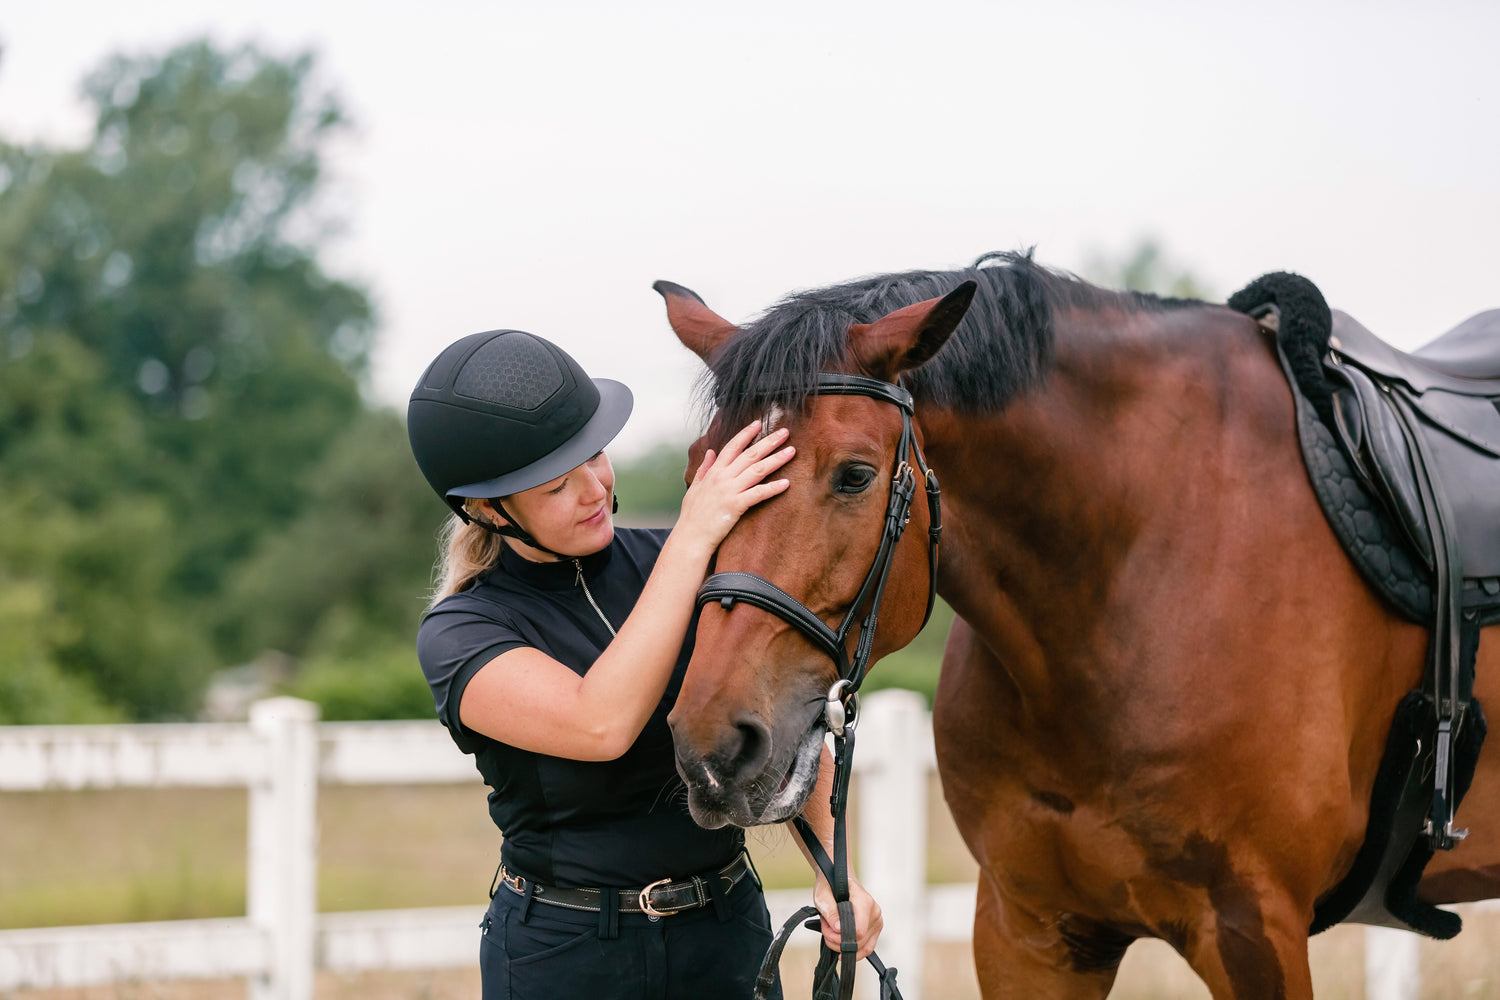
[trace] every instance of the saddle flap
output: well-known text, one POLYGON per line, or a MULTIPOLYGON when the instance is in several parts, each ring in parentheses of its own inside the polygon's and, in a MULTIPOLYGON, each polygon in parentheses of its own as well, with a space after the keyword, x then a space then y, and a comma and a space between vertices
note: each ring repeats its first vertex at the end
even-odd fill
POLYGON ((1500 458, 1500 407, 1485 399, 1455 394, 1434 388, 1417 397, 1409 397, 1413 406, 1424 418, 1450 434, 1493 457, 1500 458))
POLYGON ((1389 401, 1364 371, 1351 365, 1328 364, 1326 370, 1341 387, 1335 387, 1335 424, 1345 450, 1372 493, 1385 507, 1399 525, 1413 549, 1431 570, 1434 561, 1430 531, 1416 483, 1409 471, 1413 462, 1411 451, 1389 401))
POLYGON ((1500 518, 1497 514, 1497 500, 1500 496, 1500 459, 1489 453, 1478 450, 1468 443, 1468 438, 1455 435, 1426 422, 1427 412, 1423 411, 1424 419, 1419 426, 1435 474, 1441 482, 1451 510, 1463 574, 1467 580, 1500 577, 1500 518))

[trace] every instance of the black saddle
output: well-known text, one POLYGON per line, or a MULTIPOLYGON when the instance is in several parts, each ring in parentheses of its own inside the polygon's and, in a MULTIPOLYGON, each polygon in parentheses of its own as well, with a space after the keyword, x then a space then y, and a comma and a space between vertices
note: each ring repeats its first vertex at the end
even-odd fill
POLYGON ((1375 785, 1364 843, 1348 875, 1316 905, 1313 933, 1344 920, 1401 927, 1444 939, 1458 933, 1460 918, 1417 900, 1416 886, 1434 851, 1453 847, 1466 833, 1452 828, 1452 816, 1468 787, 1487 728, 1481 707, 1471 696, 1480 628, 1500 620, 1500 309, 1481 313, 1411 354, 1392 348, 1346 314, 1329 311, 1316 287, 1297 275, 1267 274, 1230 299, 1230 306, 1251 315, 1276 336, 1277 352, 1295 399, 1299 443, 1314 492, 1331 527, 1365 581, 1405 618, 1431 629, 1424 682, 1397 709, 1375 785))
POLYGON ((1380 340, 1351 317, 1334 310, 1324 372, 1333 387, 1335 429, 1360 478, 1384 506, 1429 571, 1437 570, 1434 518, 1442 518, 1455 536, 1455 555, 1462 580, 1476 584, 1464 605, 1500 604, 1500 309, 1479 314, 1415 352, 1406 355, 1380 340), (1434 492, 1433 503, 1446 503, 1446 511, 1428 510, 1423 500, 1425 478, 1434 492))

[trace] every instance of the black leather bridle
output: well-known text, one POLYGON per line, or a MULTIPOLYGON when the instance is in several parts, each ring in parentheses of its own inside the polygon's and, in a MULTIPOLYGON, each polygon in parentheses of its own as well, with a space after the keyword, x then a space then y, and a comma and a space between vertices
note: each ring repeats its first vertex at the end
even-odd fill
POLYGON ((864 679, 872 649, 878 613, 898 543, 906 528, 915 491, 915 474, 907 456, 913 456, 925 483, 929 510, 929 593, 923 625, 930 617, 936 594, 936 577, 941 530, 941 495, 936 475, 928 467, 913 430, 913 401, 909 392, 901 386, 865 376, 834 372, 819 372, 814 395, 860 395, 892 403, 901 411, 902 425, 880 543, 870 569, 838 628, 834 629, 789 593, 765 578, 751 573, 732 571, 711 574, 697 590, 697 608, 716 601, 727 610, 738 601, 762 608, 792 625, 835 662, 841 681, 847 682, 846 694, 852 696, 864 679), (847 639, 861 609, 868 601, 868 610, 860 624, 859 638, 852 660, 847 652, 847 639))
MULTIPOLYGON (((752 573, 729 571, 711 574, 700 587, 696 601, 698 608, 717 601, 728 611, 737 601, 761 608, 788 623, 833 660, 840 675, 825 699, 825 722, 834 739, 834 778, 830 809, 834 824, 834 856, 831 861, 812 828, 800 814, 792 822, 829 883, 839 910, 841 946, 837 954, 824 947, 814 977, 815 998, 852 997, 857 947, 855 920, 849 897, 846 816, 859 688, 867 672, 881 604, 898 543, 908 523, 916 486, 911 457, 924 480, 929 510, 929 591, 923 626, 930 617, 936 595, 936 578, 941 530, 941 495, 937 478, 926 462, 913 430, 914 403, 909 391, 897 385, 865 376, 827 371, 818 373, 814 395, 861 395, 897 405, 903 418, 880 543, 869 571, 837 629, 831 627, 801 602, 768 579, 752 573), (861 628, 853 657, 848 656, 847 639, 857 619, 861 628), (860 608, 869 606, 861 620, 860 608)), ((790 934, 801 921, 817 916, 815 907, 803 907, 786 922, 765 956, 754 995, 758 1000, 767 996, 775 980, 777 964, 790 934)), ((868 957, 880 978, 880 997, 899 999, 895 968, 886 968, 874 953, 868 957)))

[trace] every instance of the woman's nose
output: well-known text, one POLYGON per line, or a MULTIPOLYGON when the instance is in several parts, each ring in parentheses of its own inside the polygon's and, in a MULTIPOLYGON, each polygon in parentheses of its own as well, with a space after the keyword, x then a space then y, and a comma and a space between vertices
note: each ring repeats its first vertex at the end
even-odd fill
POLYGON ((594 471, 585 467, 584 500, 589 503, 595 503, 608 495, 608 488, 594 471))

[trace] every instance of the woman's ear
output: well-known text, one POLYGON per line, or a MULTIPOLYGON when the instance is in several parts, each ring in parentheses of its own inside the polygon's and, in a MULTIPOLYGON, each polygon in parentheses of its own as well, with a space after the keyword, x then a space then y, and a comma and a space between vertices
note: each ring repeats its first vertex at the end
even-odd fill
POLYGON ((508 526, 510 522, 490 500, 485 498, 471 498, 465 502, 465 506, 471 517, 484 522, 493 527, 508 526))

